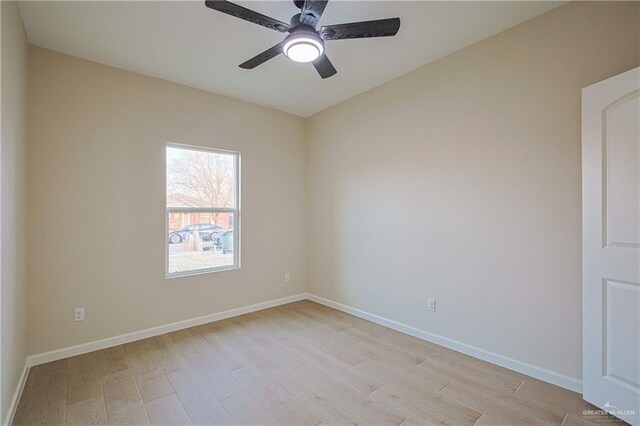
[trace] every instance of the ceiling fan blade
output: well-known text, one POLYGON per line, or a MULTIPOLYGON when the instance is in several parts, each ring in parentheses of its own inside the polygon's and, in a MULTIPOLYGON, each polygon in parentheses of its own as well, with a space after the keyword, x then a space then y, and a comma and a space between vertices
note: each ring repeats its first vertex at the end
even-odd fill
POLYGON ((252 69, 258 66, 282 53, 282 47, 283 43, 279 43, 241 64, 239 66, 244 69, 252 69))
POLYGON ((305 0, 302 9, 300 16, 300 22, 316 27, 320 19, 328 1, 329 0, 305 0))
POLYGON ((288 32, 290 28, 288 24, 246 8, 243 7, 225 0, 206 0, 205 3, 206 7, 210 8, 235 17, 281 32, 288 32))
POLYGON ((321 37, 325 40, 333 40, 361 38, 393 36, 397 33, 400 27, 400 18, 389 18, 387 19, 342 24, 322 26, 320 32, 321 37))
POLYGON ((336 74, 337 72, 333 65, 326 55, 327 54, 323 54, 317 59, 313 63, 314 67, 322 78, 325 79, 332 76, 336 74))

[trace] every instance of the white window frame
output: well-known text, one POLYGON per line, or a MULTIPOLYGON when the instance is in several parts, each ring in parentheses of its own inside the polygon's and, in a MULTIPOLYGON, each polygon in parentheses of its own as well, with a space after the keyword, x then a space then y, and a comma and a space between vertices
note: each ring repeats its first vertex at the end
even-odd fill
POLYGON ((241 265, 240 257, 241 249, 240 243, 241 221, 241 210, 240 206, 241 194, 241 174, 240 170, 241 162, 241 152, 206 147, 175 143, 169 142, 165 144, 165 170, 164 174, 165 178, 164 190, 165 196, 165 225, 164 229, 165 239, 165 278, 168 279, 240 269, 241 265), (235 198, 234 208, 206 208, 198 207, 172 208, 167 205, 167 159, 166 157, 167 149, 171 147, 181 149, 229 155, 234 155, 235 182, 235 186, 234 190, 235 198), (169 273, 169 245, 168 220, 170 212, 207 212, 211 213, 228 212, 233 213, 234 249, 234 264, 226 266, 197 269, 186 271, 169 273))

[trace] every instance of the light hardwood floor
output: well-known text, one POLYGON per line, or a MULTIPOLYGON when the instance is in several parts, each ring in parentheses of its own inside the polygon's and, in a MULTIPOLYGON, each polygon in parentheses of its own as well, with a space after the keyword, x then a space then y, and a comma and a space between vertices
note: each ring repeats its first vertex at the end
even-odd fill
POLYGON ((587 424, 582 411, 594 409, 577 394, 523 375, 403 334, 309 301, 302 301, 33 367, 30 372, 14 421, 14 425, 55 424, 154 424, 173 425, 196 424, 297 425, 372 424, 379 425, 440 424, 473 425, 540 424, 587 424))

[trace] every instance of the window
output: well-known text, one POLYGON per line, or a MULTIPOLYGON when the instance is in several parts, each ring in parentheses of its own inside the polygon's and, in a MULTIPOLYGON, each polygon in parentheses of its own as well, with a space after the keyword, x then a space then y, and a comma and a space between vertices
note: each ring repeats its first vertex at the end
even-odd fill
POLYGON ((166 150, 166 241, 167 277, 172 277, 239 268, 239 153, 196 147, 168 144, 166 150))

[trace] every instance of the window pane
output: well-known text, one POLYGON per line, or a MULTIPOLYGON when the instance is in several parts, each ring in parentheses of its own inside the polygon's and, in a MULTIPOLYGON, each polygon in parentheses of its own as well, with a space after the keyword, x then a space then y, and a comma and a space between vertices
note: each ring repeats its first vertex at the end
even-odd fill
POLYGON ((193 211, 194 212, 168 212, 168 274, 201 270, 235 265, 234 228, 234 214, 227 212, 214 213, 193 211))
POLYGON ((172 146, 168 146, 166 151, 167 165, 167 207, 197 207, 230 208, 235 207, 235 179, 236 155, 223 153, 206 151, 172 146))

